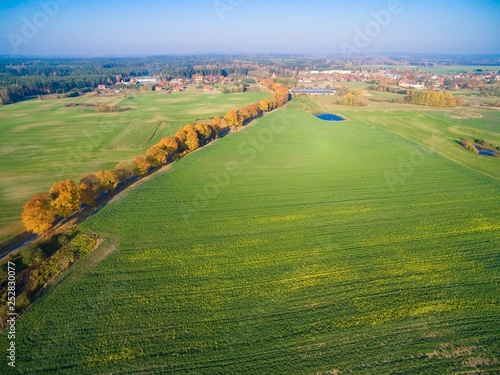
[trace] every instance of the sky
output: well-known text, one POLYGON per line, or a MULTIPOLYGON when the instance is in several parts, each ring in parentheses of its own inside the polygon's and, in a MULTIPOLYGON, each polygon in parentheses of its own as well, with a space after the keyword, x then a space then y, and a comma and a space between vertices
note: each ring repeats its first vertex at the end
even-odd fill
POLYGON ((49 56, 125 56, 216 53, 229 54, 248 53, 337 54, 399 52, 404 53, 486 54, 500 54, 500 0, 456 0, 452 1, 429 0, 308 0, 162 0, 27 0, 23 1, 1 0, 0 5, 0 55, 49 56))

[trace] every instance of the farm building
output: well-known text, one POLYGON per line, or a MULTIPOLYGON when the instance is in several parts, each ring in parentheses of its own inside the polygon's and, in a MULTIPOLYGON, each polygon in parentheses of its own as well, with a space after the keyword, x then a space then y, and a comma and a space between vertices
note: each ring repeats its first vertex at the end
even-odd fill
POLYGON ((337 91, 333 89, 311 88, 303 88, 301 89, 296 89, 290 90, 291 94, 297 94, 316 95, 334 95, 337 91))
POLYGON ((157 79, 155 78, 151 78, 146 77, 142 78, 139 78, 135 80, 140 84, 155 84, 157 83, 157 79))

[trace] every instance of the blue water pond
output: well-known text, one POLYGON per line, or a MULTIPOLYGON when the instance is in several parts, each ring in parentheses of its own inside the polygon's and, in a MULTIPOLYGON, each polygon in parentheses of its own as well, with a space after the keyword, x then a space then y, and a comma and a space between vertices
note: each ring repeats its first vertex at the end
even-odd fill
POLYGON ((480 155, 488 156, 492 156, 492 157, 496 155, 496 152, 495 152, 491 150, 485 150, 483 149, 481 150, 482 149, 478 150, 480 155))
POLYGON ((331 114, 318 114, 320 115, 316 115, 316 117, 322 120, 327 121, 337 121, 335 122, 345 121, 345 119, 344 118, 337 115, 331 114))

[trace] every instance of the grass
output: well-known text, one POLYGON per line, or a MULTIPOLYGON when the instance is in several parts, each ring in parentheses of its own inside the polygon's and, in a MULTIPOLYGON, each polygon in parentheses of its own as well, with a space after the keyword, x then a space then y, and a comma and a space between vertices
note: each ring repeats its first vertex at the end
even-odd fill
MULTIPOLYGON (((403 111, 399 123, 392 118, 397 114, 356 110, 341 113, 351 120, 341 123, 322 122, 300 108, 306 104, 298 100, 284 110, 274 112, 248 127, 180 160, 168 170, 138 184, 85 223, 82 228, 116 240, 116 250, 108 255, 104 247, 79 263, 17 322, 18 373, 29 374, 77 373, 286 374, 378 373, 432 374, 499 371, 500 306, 498 293, 500 233, 499 180, 456 163, 419 140, 420 133, 395 134, 410 115, 403 111), (395 186, 389 176, 400 177, 395 186)), ((434 123, 446 135, 447 121, 434 123)), ((437 115, 430 112, 418 121, 430 121, 437 115)), ((473 164, 476 156, 464 154, 473 164)), ((499 132, 497 121, 490 131, 499 132)))
POLYGON ((20 216, 23 204, 36 193, 48 191, 53 183, 65 179, 79 179, 83 174, 113 167, 120 161, 131 161, 133 157, 144 152, 163 137, 173 134, 187 123, 192 123, 197 118, 206 118, 225 114, 231 108, 238 108, 270 96, 267 92, 252 92, 241 94, 206 94, 190 88, 184 92, 170 95, 159 93, 129 93, 125 100, 123 95, 111 96, 88 96, 70 99, 34 100, 0 107, 0 153, 2 160, 0 167, 0 244, 22 231, 20 216), (93 107, 65 107, 70 103, 108 104, 132 108, 129 112, 97 113, 93 107))

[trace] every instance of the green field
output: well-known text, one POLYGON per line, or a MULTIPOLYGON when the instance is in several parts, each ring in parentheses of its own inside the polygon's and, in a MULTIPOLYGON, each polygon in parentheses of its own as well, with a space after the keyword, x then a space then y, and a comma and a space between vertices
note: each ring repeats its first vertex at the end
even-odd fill
POLYGON ((0 153, 2 160, 0 167, 0 243, 18 234, 22 229, 20 218, 23 204, 36 193, 48 191, 53 183, 67 178, 79 179, 83 174, 113 167, 120 161, 131 161, 133 157, 144 152, 163 137, 173 134, 187 123, 192 123, 197 119, 210 118, 270 96, 268 92, 250 92, 242 94, 226 94, 202 93, 198 90, 189 89, 184 92, 170 95, 162 93, 128 93, 125 99, 122 94, 114 96, 88 96, 70 99, 34 100, 0 107, 0 153), (97 113, 93 107, 65 107, 70 103, 108 104, 131 108, 127 112, 97 113))
POLYGON ((485 111, 482 120, 452 118, 447 111, 420 111, 405 105, 398 110, 344 109, 340 112, 350 120, 342 123, 322 122, 301 108, 328 108, 327 98, 316 101, 297 100, 248 127, 186 157, 118 197, 81 227, 110 239, 91 256, 80 261, 17 322, 17 361, 19 374, 177 373, 182 374, 395 374, 493 373, 500 371, 500 273, 500 247, 499 162, 467 153, 453 143, 456 132, 487 134, 498 138, 500 127, 499 116, 485 111))

